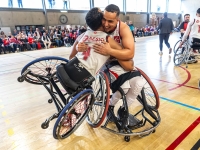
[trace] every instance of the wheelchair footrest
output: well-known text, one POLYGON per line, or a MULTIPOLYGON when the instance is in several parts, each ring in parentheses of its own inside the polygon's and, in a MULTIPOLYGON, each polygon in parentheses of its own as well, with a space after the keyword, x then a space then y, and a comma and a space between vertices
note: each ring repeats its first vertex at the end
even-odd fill
POLYGON ((130 128, 132 130, 136 129, 142 126, 143 124, 143 119, 141 120, 138 119, 134 116, 130 114, 129 115, 129 121, 128 125, 129 123, 128 128, 130 128))

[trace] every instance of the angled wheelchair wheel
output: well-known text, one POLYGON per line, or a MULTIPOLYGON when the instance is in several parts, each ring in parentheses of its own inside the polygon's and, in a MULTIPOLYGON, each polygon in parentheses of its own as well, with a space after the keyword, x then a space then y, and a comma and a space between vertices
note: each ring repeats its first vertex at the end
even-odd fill
POLYGON ((141 75, 143 76, 146 81, 146 82, 144 86, 144 91, 146 99, 147 105, 154 109, 158 109, 160 104, 160 102, 159 95, 154 85, 148 76, 140 69, 136 67, 139 72, 140 70, 141 75))
POLYGON ((109 107, 110 91, 109 82, 107 77, 105 73, 104 72, 100 72, 96 77, 96 80, 94 81, 92 86, 95 98, 95 101, 93 105, 91 110, 89 112, 87 116, 87 121, 89 125, 95 128, 100 126, 104 120, 107 114, 108 108, 109 107))
POLYGON ((86 89, 88 90, 85 90, 76 95, 64 108, 61 112, 54 126, 53 131, 53 137, 56 139, 62 139, 66 138, 72 134, 81 124, 84 120, 92 106, 94 102, 94 98, 93 91, 90 89, 86 89))
POLYGON ((176 51, 179 47, 179 46, 182 41, 183 40, 179 40, 179 42, 178 40, 174 46, 173 50, 174 54, 176 51))
MULTIPOLYGON (((56 66, 57 66, 62 63, 66 63, 69 61, 66 59, 61 57, 53 56, 49 56, 40 58, 34 60, 29 63, 22 69, 21 74, 23 77, 24 80, 32 84, 36 84, 41 85, 41 82, 35 77, 30 74, 29 73, 24 76, 23 75, 27 70, 29 70, 33 73, 38 75, 43 76, 45 77, 50 76, 56 72, 56 66)), ((54 81, 57 82, 58 80, 56 76, 55 75, 54 81)), ((44 84, 48 84, 50 83, 44 80, 44 84)))
POLYGON ((177 48, 174 54, 174 62, 175 66, 178 66, 182 64, 186 59, 188 48, 188 46, 185 42, 181 48, 179 47, 177 48))

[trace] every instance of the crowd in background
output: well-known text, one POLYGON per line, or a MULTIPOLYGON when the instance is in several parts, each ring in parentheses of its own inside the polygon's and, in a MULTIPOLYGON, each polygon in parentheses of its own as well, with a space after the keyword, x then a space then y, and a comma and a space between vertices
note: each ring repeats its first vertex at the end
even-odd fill
MULTIPOLYGON (((67 28, 65 26, 62 30, 61 27, 51 27, 47 30, 44 26, 40 31, 37 27, 34 31, 31 27, 29 31, 17 31, 15 28, 12 33, 7 34, 6 36, 3 31, 1 31, 0 36, 0 54, 5 53, 3 54, 9 53, 13 53, 17 51, 36 50, 38 50, 44 48, 48 49, 48 48, 65 46, 68 47, 72 46, 77 37, 81 34, 86 31, 86 27, 84 26, 80 27, 76 26, 73 28, 67 28)), ((141 28, 135 27, 134 26, 131 20, 127 23, 128 22, 124 22, 129 26, 134 38, 137 37, 149 36, 157 34, 157 30, 155 26, 151 26, 147 25, 146 26, 141 28)))
POLYGON ((66 28, 65 26, 63 30, 59 27, 49 28, 49 30, 46 30, 44 26, 42 30, 37 29, 36 27, 35 32, 31 27, 29 31, 16 31, 18 30, 14 29, 13 33, 9 33, 7 36, 3 31, 1 31, 0 36, 0 54, 5 53, 3 54, 9 53, 13 53, 17 51, 34 50, 38 50, 42 48, 48 48, 65 46, 70 47, 74 42, 79 35, 86 31, 86 27, 82 26, 82 27, 75 26, 74 28, 66 28))

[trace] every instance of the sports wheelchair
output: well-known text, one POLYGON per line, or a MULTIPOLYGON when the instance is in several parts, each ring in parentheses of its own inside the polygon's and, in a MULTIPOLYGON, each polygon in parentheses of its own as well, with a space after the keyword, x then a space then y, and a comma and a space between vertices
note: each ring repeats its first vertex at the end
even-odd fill
POLYGON ((21 82, 26 81, 32 84, 43 85, 50 95, 52 97, 48 100, 48 104, 54 102, 58 112, 57 112, 47 119, 41 124, 41 128, 45 129, 48 128, 49 124, 53 119, 57 118, 53 130, 53 137, 56 139, 62 139, 66 138, 72 134, 81 124, 86 118, 89 125, 93 127, 98 127, 104 123, 102 128, 112 132, 120 135, 124 135, 125 141, 130 141, 130 135, 134 135, 145 136, 153 133, 158 126, 161 120, 158 112, 159 104, 159 98, 158 93, 155 87, 146 74, 141 70, 137 68, 146 81, 145 85, 137 99, 141 104, 141 108, 138 108, 138 112, 132 115, 140 119, 139 123, 134 128, 130 129, 128 123, 129 111, 127 106, 125 93, 119 87, 119 90, 122 96, 122 104, 120 108, 124 107, 121 115, 116 116, 109 108, 110 92, 110 84, 107 76, 104 71, 100 71, 98 75, 94 78, 86 73, 83 77, 76 79, 72 76, 75 76, 84 69, 80 64, 73 63, 78 66, 78 69, 72 71, 70 67, 70 62, 66 59, 60 57, 50 56, 48 57, 44 57, 34 60, 29 63, 22 69, 20 78, 19 76, 17 81, 21 82), (117 127, 109 128, 110 117, 107 117, 106 121, 105 119, 108 111, 111 113, 114 119, 114 123, 117 127), (64 91, 59 88, 64 88, 64 91))
POLYGON ((192 46, 191 44, 190 46, 189 40, 186 40, 182 46, 183 47, 179 47, 181 41, 182 43, 182 40, 180 40, 175 44, 174 49, 174 62, 175 66, 179 66, 183 63, 187 64, 186 65, 186 68, 188 68, 188 63, 193 62, 191 61, 197 62, 198 59, 200 59, 200 40, 195 38, 193 38, 192 46), (198 53, 194 53, 193 50, 198 50, 198 53))

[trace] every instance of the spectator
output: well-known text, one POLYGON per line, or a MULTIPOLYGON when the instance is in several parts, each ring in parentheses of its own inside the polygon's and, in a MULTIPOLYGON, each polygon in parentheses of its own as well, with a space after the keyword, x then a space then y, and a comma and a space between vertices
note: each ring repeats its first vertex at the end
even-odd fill
POLYGON ((12 9, 13 5, 13 0, 8 0, 8 7, 11 7, 12 9))
POLYGON ((33 37, 32 37, 30 33, 28 36, 28 44, 30 44, 32 50, 35 50, 36 48, 36 44, 33 42, 35 41, 33 37))
POLYGON ((49 9, 52 9, 52 0, 48 0, 49 4, 49 9))
POLYGON ((128 25, 131 31, 134 38, 134 42, 136 42, 135 39, 134 26, 132 22, 132 20, 131 22, 130 20, 128 25))
POLYGON ((68 0, 63 0, 64 5, 63 9, 68 9, 68 4, 67 6, 68 0))
POLYGON ((4 53, 5 54, 6 54, 6 50, 5 50, 3 41, 0 37, 0 55, 3 51, 4 53))
POLYGON ((23 8, 22 0, 18 0, 18 7, 21 8, 19 7, 23 8))
POLYGON ((41 39, 43 42, 46 49, 49 48, 50 48, 51 44, 51 42, 49 38, 44 31, 42 38, 41 39), (47 46, 48 43, 48 48, 47 46))

